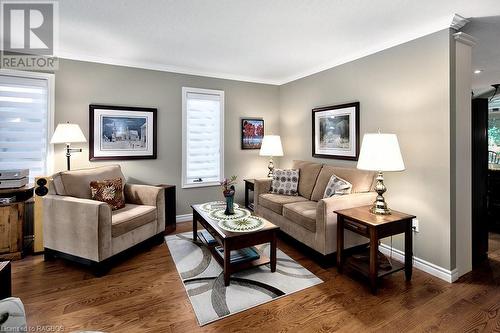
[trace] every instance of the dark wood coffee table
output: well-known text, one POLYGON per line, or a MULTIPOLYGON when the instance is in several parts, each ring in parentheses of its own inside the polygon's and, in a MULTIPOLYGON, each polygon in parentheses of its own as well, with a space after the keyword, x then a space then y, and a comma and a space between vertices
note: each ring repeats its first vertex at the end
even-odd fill
POLYGON ((198 240, 198 222, 212 235, 219 245, 223 246, 224 252, 224 259, 217 253, 214 245, 207 245, 214 257, 223 268, 225 286, 230 286, 230 274, 247 269, 263 265, 270 264, 271 272, 276 272, 276 256, 277 234, 279 227, 264 219, 266 225, 261 229, 256 231, 241 233, 231 232, 221 229, 218 225, 218 221, 210 218, 209 213, 200 208, 203 205, 193 205, 193 239, 198 240), (261 253, 260 258, 252 261, 237 263, 230 263, 230 251, 244 248, 265 243, 270 243, 270 259, 261 253))

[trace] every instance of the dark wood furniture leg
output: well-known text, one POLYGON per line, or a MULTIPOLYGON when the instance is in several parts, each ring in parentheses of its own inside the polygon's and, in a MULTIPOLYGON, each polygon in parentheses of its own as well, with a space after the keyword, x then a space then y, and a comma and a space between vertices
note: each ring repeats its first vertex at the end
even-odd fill
POLYGON ((164 188, 165 202, 165 227, 164 234, 168 234, 176 230, 176 185, 160 184, 155 186, 164 188))
POLYGON ((407 224, 405 234, 405 273, 406 281, 410 281, 412 276, 412 267, 413 259, 412 261, 413 256, 412 249, 413 248, 412 241, 412 225, 411 220, 407 222, 407 224))
POLYGON ((193 232, 193 241, 196 241, 197 239, 197 229, 198 217, 198 213, 193 208, 193 228, 192 226, 193 232))
POLYGON ((225 241, 223 246, 224 250, 224 266, 223 270, 224 276, 224 284, 225 286, 229 286, 230 284, 230 259, 230 250, 228 247, 226 242, 225 241))
POLYGON ((6 298, 11 297, 12 295, 11 282, 11 265, 10 261, 5 261, 7 262, 0 262, 0 300, 6 298))
POLYGON ((370 228, 370 254, 369 273, 370 283, 372 294, 376 294, 377 289, 378 269, 378 239, 377 232, 375 228, 370 228))
POLYGON ((276 232, 273 232, 272 237, 270 244, 270 264, 271 272, 275 272, 276 271, 277 255, 277 237, 276 232))
POLYGON ((343 260, 344 238, 344 217, 339 215, 337 217, 337 268, 339 273, 342 274, 343 268, 343 260))

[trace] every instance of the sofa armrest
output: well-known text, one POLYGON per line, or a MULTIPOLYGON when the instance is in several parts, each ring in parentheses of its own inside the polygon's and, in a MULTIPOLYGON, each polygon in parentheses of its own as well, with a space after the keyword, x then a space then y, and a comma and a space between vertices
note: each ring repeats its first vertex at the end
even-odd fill
POLYGON ((157 209, 157 233, 165 231, 165 192, 164 188, 155 186, 148 185, 130 184, 125 184, 124 190, 125 202, 133 204, 155 206, 157 209))
POLYGON ((111 256, 111 234, 112 218, 111 209, 108 204, 98 201, 50 194, 42 197, 43 213, 43 225, 44 247, 83 258, 98 262, 103 260, 111 256))
MULTIPOLYGON (((370 192, 354 193, 349 195, 335 196, 328 198, 322 199, 318 202, 317 209, 317 217, 316 221, 317 225, 317 233, 320 234, 320 239, 334 240, 336 245, 337 225, 337 215, 334 211, 343 209, 347 209, 367 205, 371 205, 375 199, 377 194, 378 193, 372 191, 370 192)), ((351 246, 361 244, 360 237, 352 237, 356 235, 346 235, 346 246, 351 246)), ((335 249, 327 249, 328 253, 336 251, 336 247, 335 249)))
POLYGON ((254 179, 254 204, 255 206, 259 204, 259 203, 258 199, 260 194, 267 193, 270 191, 271 187, 272 179, 270 178, 262 178, 258 179, 254 179))

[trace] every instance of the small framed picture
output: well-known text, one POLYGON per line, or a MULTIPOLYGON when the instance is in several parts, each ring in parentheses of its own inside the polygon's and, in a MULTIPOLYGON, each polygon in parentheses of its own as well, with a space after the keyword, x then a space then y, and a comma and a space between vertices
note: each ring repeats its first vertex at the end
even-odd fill
POLYGON ((358 160, 360 143, 359 140, 359 118, 360 102, 345 104, 312 109, 312 157, 352 160, 358 160))
POLYGON ((100 105, 91 104, 89 107, 89 160, 93 161, 100 160, 120 160, 143 159, 156 159, 157 155, 156 145, 157 143, 157 136, 156 132, 157 124, 157 109, 153 108, 131 107, 100 105))
POLYGON ((241 129, 242 133, 241 140, 241 149, 260 149, 264 135, 264 119, 257 119, 243 118, 241 121, 241 129))

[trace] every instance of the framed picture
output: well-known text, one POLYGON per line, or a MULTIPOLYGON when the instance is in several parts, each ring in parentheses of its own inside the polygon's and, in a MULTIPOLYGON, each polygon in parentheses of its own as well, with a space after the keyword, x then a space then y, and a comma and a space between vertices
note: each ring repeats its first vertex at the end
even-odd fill
POLYGON ((359 155, 359 116, 360 102, 345 104, 312 109, 312 157, 352 160, 357 160, 359 155))
POLYGON ((241 121, 241 129, 242 133, 241 142, 241 149, 260 149, 264 135, 264 119, 255 119, 243 118, 241 121))
POLYGON ((100 160, 120 160, 143 159, 156 159, 157 155, 156 145, 157 143, 157 109, 153 108, 131 107, 100 105, 90 104, 89 109, 90 118, 89 121, 89 160, 93 161, 100 160))

